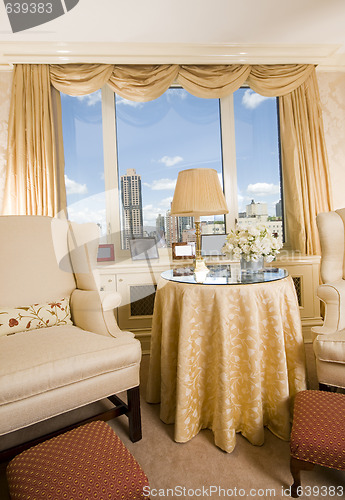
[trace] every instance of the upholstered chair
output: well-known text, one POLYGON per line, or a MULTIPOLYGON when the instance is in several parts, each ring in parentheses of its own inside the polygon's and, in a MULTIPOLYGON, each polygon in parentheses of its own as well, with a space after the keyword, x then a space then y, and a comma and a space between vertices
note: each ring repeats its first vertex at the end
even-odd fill
POLYGON ((97 269, 98 229, 96 224, 72 224, 67 221, 43 216, 2 216, 0 220, 1 245, 0 252, 0 451, 6 449, 14 432, 50 418, 107 398, 115 405, 114 409, 107 403, 107 414, 100 417, 104 420, 122 414, 128 415, 130 438, 135 441, 141 438, 141 428, 139 394, 139 372, 141 357, 140 343, 131 332, 122 332, 116 323, 114 311, 122 298, 115 292, 100 292, 97 269), (120 400, 116 394, 127 390, 127 403, 120 400))
POLYGON ((314 348, 318 380, 321 388, 329 387, 345 387, 345 246, 344 241, 345 225, 345 208, 334 211, 318 214, 317 223, 321 245, 321 276, 322 284, 318 287, 317 295, 324 303, 325 311, 323 327, 313 327, 314 336, 314 348))

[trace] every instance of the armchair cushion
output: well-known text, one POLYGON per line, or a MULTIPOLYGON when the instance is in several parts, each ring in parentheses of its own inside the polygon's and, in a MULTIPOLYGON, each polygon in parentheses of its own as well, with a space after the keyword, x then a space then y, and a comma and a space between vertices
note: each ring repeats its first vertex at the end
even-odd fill
POLYGON ((55 389, 103 374, 126 367, 138 364, 141 356, 140 345, 135 345, 136 349, 133 349, 133 339, 124 336, 118 339, 103 336, 81 330, 73 326, 68 326, 63 328, 55 327, 33 331, 23 344, 22 336, 26 333, 20 333, 0 340, 0 348, 3 354, 0 369, 1 386, 0 391, 0 405, 16 401, 55 389), (84 372, 87 365, 87 374, 84 372))
POLYGON ((23 331, 13 335, 0 337, 0 436, 85 405, 138 385, 139 381, 138 370, 141 358, 140 342, 130 336, 124 336, 120 338, 108 337, 84 331, 74 326, 69 326, 34 330, 29 335, 23 331))
POLYGON ((323 361, 334 363, 340 363, 345 364, 345 330, 330 334, 318 335, 314 341, 314 351, 317 359, 323 361))
POLYGON ((64 298, 60 300, 42 304, 34 304, 27 306, 14 308, 8 307, 0 307, 0 336, 42 328, 72 324, 71 317, 69 298, 64 298))

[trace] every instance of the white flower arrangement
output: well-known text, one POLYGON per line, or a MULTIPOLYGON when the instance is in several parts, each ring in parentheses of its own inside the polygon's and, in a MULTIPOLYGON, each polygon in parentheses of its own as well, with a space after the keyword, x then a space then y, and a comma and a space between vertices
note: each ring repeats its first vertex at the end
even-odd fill
POLYGON ((227 236, 227 240, 222 249, 222 253, 237 260, 242 258, 248 262, 252 261, 256 262, 263 258, 267 262, 272 262, 282 246, 277 238, 272 234, 267 226, 263 222, 256 225, 240 226, 237 225, 235 230, 231 230, 227 236))

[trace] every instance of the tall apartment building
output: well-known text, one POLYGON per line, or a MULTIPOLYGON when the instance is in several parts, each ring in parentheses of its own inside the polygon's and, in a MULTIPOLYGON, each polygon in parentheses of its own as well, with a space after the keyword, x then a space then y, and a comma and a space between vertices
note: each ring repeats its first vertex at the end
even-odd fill
POLYGON ((172 216, 170 211, 169 209, 166 213, 165 220, 165 230, 166 242, 168 247, 171 247, 173 242, 175 242, 179 241, 178 238, 178 217, 172 216))
POLYGON ((143 218, 142 199, 141 176, 136 174, 135 169, 127 169, 126 175, 121 176, 121 188, 122 210, 122 220, 121 243, 123 249, 129 249, 129 239, 136 237, 143 237, 143 218))
POLYGON ((165 231, 165 219, 164 215, 159 214, 156 218, 156 233, 159 235, 164 235, 165 231))

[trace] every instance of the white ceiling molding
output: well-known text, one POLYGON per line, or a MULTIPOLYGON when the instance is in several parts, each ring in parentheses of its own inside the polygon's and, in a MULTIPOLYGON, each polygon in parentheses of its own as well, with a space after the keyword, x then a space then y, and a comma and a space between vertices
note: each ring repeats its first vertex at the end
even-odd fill
POLYGON ((109 43, 97 42, 91 43, 73 42, 69 43, 61 42, 0 42, 0 66, 24 63, 38 64, 51 63, 98 63, 121 64, 252 64, 283 64, 304 63, 315 64, 324 69, 345 67, 345 53, 339 53, 340 45, 334 44, 317 44, 303 45, 281 44, 270 45, 258 44, 216 44, 148 43, 109 43))

